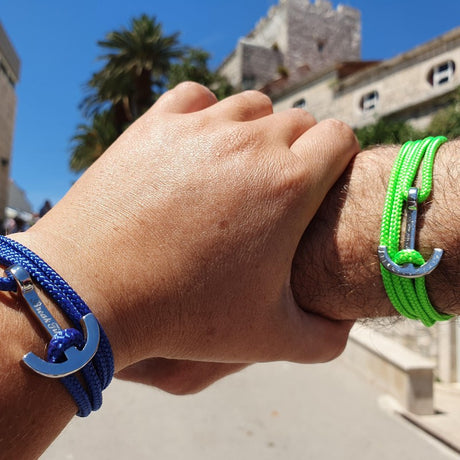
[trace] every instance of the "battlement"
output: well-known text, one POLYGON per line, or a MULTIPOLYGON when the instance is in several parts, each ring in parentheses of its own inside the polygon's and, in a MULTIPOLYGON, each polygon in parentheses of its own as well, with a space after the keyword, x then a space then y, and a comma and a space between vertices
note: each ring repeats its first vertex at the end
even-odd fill
POLYGON ((262 33, 264 29, 275 17, 283 14, 290 5, 290 4, 295 3, 303 4, 302 6, 311 12, 315 12, 321 14, 329 14, 332 12, 338 17, 354 17, 360 20, 360 11, 354 8, 342 4, 338 4, 335 10, 331 1, 325 0, 315 0, 313 3, 308 0, 279 0, 278 4, 271 7, 266 16, 259 19, 256 24, 253 30, 252 30, 247 34, 246 38, 252 38, 262 33))
POLYGON ((316 72, 341 61, 358 61, 361 57, 361 16, 359 10, 347 6, 339 5, 335 9, 329 0, 315 0, 313 4, 310 0, 280 0, 278 4, 271 7, 267 13, 244 38, 240 39, 235 51, 224 61, 219 71, 228 78, 232 85, 240 89, 260 88, 271 81, 294 74, 300 68, 316 72))

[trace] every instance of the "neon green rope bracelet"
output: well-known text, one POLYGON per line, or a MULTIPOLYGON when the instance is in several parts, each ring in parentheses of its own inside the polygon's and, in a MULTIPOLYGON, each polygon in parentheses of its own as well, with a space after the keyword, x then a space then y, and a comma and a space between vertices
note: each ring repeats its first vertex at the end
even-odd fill
POLYGON ((447 139, 441 136, 415 141, 406 142, 402 147, 394 164, 390 178, 383 212, 379 247, 378 252, 382 277, 386 292, 392 304, 399 313, 407 318, 420 320, 425 326, 430 327, 437 321, 444 321, 449 319, 453 316, 439 313, 431 303, 425 287, 425 276, 432 272, 438 264, 443 253, 442 249, 436 248, 427 262, 420 253, 414 249, 417 214, 417 203, 422 203, 430 195, 432 187, 432 172, 435 155, 438 149, 447 139), (406 202, 406 230, 403 249, 399 249, 404 202, 406 202), (413 185, 417 174, 421 164, 421 185, 420 189, 413 185))

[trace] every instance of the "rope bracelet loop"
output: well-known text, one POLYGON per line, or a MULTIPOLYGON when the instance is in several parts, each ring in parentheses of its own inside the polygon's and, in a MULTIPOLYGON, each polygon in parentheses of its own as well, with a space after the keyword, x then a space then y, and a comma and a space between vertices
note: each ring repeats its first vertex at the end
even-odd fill
POLYGON ((453 316, 439 313, 431 303, 425 285, 425 276, 432 272, 438 265, 443 253, 442 249, 436 248, 427 262, 415 248, 415 240, 417 216, 417 204, 425 201, 431 192, 433 179, 432 173, 435 154, 440 146, 448 140, 444 137, 428 137, 422 140, 406 142, 401 148, 393 166, 388 186, 383 213, 378 253, 382 278, 389 299, 397 311, 407 318, 420 320, 425 326, 430 327, 437 321, 444 321, 449 319, 453 316), (404 202, 406 202, 406 231, 404 237, 404 248, 400 249, 401 226, 403 214, 404 202), (413 186, 420 166, 421 170, 421 188, 413 186))
POLYGON ((114 372, 113 354, 107 337, 102 328, 83 300, 78 295, 61 277, 36 254, 10 238, 0 236, 0 264, 9 268, 5 270, 6 277, 0 279, 0 290, 20 293, 36 318, 51 337, 47 350, 46 361, 31 353, 27 353, 23 358, 24 363, 30 368, 41 375, 52 378, 59 378, 75 401, 78 408, 77 416, 85 417, 102 406, 102 392, 111 382, 114 372), (70 320, 74 328, 62 329, 38 296, 34 283, 40 286, 62 310, 70 320), (76 377, 79 371, 81 378, 76 377))

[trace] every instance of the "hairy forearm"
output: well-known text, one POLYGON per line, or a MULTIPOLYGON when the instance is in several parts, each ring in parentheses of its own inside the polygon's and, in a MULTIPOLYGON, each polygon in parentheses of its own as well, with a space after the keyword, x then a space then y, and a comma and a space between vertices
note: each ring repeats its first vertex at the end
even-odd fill
MULTIPOLYGON (((305 309, 330 317, 340 319, 387 316, 397 314, 388 299, 382 283, 377 252, 383 207, 387 185, 393 163, 400 146, 384 146, 361 152, 328 195, 303 237, 294 261, 292 277, 293 290, 299 304, 305 309)), ((460 206, 458 200, 460 193, 460 140, 445 143, 439 150, 435 159, 432 196, 420 207, 417 228, 418 237, 416 247, 427 260, 435 246, 445 250, 439 266, 426 279, 427 288, 433 304, 440 312, 460 314, 460 206)))

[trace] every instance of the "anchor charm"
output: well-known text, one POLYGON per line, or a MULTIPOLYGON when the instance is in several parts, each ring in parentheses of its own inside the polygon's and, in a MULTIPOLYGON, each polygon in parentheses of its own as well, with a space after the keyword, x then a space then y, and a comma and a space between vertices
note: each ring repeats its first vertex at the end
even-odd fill
MULTIPOLYGON (((24 355, 23 360, 26 365, 37 373, 50 378, 61 378, 72 374, 83 368, 94 357, 99 345, 100 335, 100 331, 98 322, 93 314, 90 313, 82 317, 80 321, 86 341, 82 351, 73 345, 64 351, 67 360, 62 362, 54 363, 43 360, 31 352, 24 355)), ((23 296, 31 310, 51 337, 63 330, 45 306, 38 295, 28 272, 22 267, 18 265, 13 265, 5 271, 14 277, 23 296)))
MULTIPOLYGON (((392 261, 385 245, 380 245, 378 249, 378 254, 381 264, 390 272, 401 277, 408 278, 416 278, 425 276, 432 272, 438 265, 443 254, 443 250, 439 248, 435 248, 429 260, 421 266, 416 267, 411 263, 399 265, 392 261)), ((415 241, 417 214, 417 208, 418 188, 412 187, 408 192, 406 220, 406 230, 404 242, 404 249, 415 249, 415 241)))

